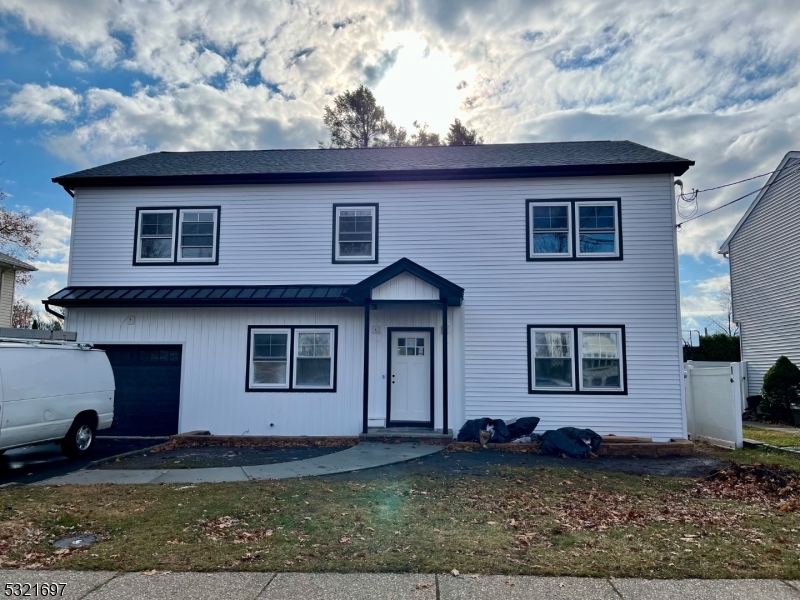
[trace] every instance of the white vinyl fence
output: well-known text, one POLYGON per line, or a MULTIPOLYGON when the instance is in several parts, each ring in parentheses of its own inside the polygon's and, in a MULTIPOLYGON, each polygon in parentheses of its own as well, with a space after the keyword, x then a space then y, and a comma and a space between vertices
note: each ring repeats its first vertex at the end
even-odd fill
POLYGON ((746 362, 724 363, 695 362, 690 361, 685 363, 684 378, 686 395, 687 427, 690 439, 730 448, 742 448, 742 421, 743 403, 746 396, 746 362))

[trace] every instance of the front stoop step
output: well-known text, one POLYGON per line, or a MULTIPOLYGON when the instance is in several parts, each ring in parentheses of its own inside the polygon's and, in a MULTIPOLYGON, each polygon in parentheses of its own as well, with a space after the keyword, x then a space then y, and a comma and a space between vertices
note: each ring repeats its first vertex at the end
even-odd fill
POLYGON ((390 428, 377 427, 369 429, 367 434, 362 433, 359 437, 360 441, 377 442, 423 442, 441 444, 447 444, 453 441, 452 433, 443 433, 441 429, 436 430, 424 428, 411 428, 407 427, 399 428, 390 428))

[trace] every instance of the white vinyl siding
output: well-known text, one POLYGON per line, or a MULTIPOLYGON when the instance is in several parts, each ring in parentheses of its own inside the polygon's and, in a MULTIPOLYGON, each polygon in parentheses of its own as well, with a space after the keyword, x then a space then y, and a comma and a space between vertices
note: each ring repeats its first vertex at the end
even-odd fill
POLYGON ((15 277, 15 270, 0 270, 0 327, 12 327, 12 314, 14 299, 15 277))
MULTIPOLYGON (((464 307, 449 309, 450 319, 462 323, 462 329, 449 325, 450 346, 456 353, 449 362, 451 407, 448 426, 457 430, 467 418, 540 416, 542 430, 571 425, 591 427, 599 432, 667 439, 685 437, 676 264, 672 176, 662 175, 415 182, 118 188, 78 188, 76 195, 70 285, 240 285, 256 281, 265 284, 355 284, 404 256, 465 289, 464 307), (628 395, 532 395, 528 393, 527 323, 609 323, 626 325, 628 395), (578 198, 621 198, 620 222, 624 237, 624 260, 527 261, 526 200, 564 201, 578 198), (218 267, 192 265, 164 268, 130 265, 136 206, 185 207, 223 203, 218 267), (380 201, 380 263, 331 265, 332 205, 380 201)), ((385 310, 372 311, 370 325, 383 328, 370 336, 370 421, 384 418, 386 390, 386 326, 435 326, 435 353, 441 349, 441 310, 385 310)), ((248 399, 222 420, 228 433, 261 428, 263 433, 279 433, 260 422, 271 410, 248 399)), ((339 378, 361 376, 363 333, 357 341, 340 330, 339 378), (342 356, 352 342, 362 348, 355 367, 342 356)), ((84 340, 92 341, 94 318, 99 326, 118 329, 127 312, 101 308, 75 327, 84 340), (103 318, 104 310, 120 319, 103 318)), ((246 321, 237 320, 233 309, 223 323, 199 322, 192 326, 204 331, 232 327, 225 335, 247 338, 246 321)), ((360 382, 346 392, 357 405, 349 431, 360 431, 360 382)), ((244 395, 246 356, 239 352, 240 367, 230 376, 244 395)), ((209 408, 209 402, 186 395, 191 411, 209 408)), ((317 398, 296 408, 306 416, 319 407, 317 398)), ((211 345, 189 359, 208 365, 211 345)), ((349 309, 361 330, 364 307, 349 309)), ((435 396, 436 422, 440 424, 440 396, 435 396)), ((172 324, 147 321, 154 331, 172 324)), ((338 414, 329 431, 342 431, 338 414)), ((330 325, 342 322, 322 319, 311 325, 330 325)), ((200 429, 196 418, 180 422, 200 429)), ((335 397, 341 397, 345 386, 339 381, 335 397)), ((276 325, 299 324, 287 318, 276 325)), ((437 387, 441 362, 436 358, 437 387)), ((315 424, 302 434, 321 430, 315 424)), ((308 393, 287 396, 327 396, 308 393)))
POLYGON ((800 255, 797 250, 800 245, 800 172, 791 172, 800 166, 800 154, 793 153, 776 179, 777 183, 769 188, 729 242, 733 318, 740 324, 742 360, 747 362, 748 395, 760 395, 764 374, 783 354, 800 367, 800 255))
POLYGON ((371 296, 372 300, 438 300, 440 296, 439 289, 408 273, 401 273, 401 274, 372 289, 371 296))

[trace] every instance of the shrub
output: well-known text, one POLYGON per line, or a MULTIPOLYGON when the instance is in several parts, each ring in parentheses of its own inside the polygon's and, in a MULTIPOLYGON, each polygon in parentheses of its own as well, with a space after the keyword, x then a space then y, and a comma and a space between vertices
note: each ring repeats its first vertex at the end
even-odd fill
POLYGON ((773 413, 781 415, 782 419, 788 420, 790 416, 790 405, 800 401, 800 395, 798 391, 800 387, 800 369, 785 356, 781 356, 767 372, 764 377, 762 389, 762 395, 771 408, 773 413))

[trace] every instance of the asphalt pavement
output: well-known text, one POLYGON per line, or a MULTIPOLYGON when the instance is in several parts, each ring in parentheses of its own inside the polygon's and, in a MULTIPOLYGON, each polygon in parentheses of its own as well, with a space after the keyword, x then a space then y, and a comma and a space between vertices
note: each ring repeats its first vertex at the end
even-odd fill
POLYGON ((93 462, 118 455, 151 447, 163 443, 168 438, 123 438, 97 437, 91 454, 88 458, 74 461, 67 459, 62 452, 59 444, 51 443, 13 449, 0 456, 0 486, 10 483, 34 483, 55 477, 65 476, 88 466, 93 462))

